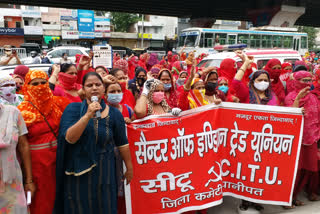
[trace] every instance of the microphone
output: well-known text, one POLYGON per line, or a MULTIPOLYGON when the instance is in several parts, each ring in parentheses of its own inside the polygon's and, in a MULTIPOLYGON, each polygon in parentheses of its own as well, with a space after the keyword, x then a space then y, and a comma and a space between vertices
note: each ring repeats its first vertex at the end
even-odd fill
MULTIPOLYGON (((92 96, 91 98, 91 102, 98 102, 98 100, 99 100, 97 96, 92 96)), ((101 113, 98 109, 98 111, 96 111, 96 117, 97 119, 101 119, 101 113)))

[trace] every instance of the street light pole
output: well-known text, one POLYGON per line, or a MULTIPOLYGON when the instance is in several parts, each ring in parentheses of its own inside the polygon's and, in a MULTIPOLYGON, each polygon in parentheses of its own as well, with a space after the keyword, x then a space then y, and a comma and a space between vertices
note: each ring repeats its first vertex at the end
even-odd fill
POLYGON ((141 47, 143 50, 144 42, 144 14, 142 14, 142 26, 141 41, 141 47))

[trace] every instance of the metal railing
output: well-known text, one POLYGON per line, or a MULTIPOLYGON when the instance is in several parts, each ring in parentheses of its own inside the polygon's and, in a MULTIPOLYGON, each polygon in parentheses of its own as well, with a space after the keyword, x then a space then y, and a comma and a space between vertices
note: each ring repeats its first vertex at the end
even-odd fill
MULTIPOLYGON (((12 48, 12 50, 16 50, 17 53, 19 58, 22 59, 20 58, 25 58, 29 56, 29 53, 28 55, 25 48, 12 48)), ((0 54, 1 56, 5 54, 4 52, 4 48, 0 48, 0 54)))
POLYGON ((113 53, 118 53, 121 57, 122 59, 126 54, 126 50, 113 50, 113 53))

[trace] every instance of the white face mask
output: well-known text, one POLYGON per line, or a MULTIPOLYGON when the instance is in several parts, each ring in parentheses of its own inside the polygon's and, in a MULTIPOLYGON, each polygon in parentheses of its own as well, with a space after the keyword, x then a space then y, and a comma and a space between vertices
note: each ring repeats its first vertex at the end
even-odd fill
POLYGON ((256 82, 254 82, 254 87, 260 91, 265 91, 267 88, 268 90, 268 88, 270 84, 271 83, 263 81, 258 83, 256 82))
POLYGON ((1 87, 0 92, 0 97, 1 97, 11 103, 13 103, 15 99, 16 95, 15 97, 16 92, 16 88, 15 86, 11 86, 9 87, 1 87))

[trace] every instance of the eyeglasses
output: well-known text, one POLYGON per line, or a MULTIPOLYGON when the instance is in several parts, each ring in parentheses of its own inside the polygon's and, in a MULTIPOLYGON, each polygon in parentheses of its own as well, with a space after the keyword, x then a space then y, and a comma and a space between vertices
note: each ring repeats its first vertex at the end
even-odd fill
POLYGON ((30 84, 33 86, 44 85, 48 82, 46 81, 40 81, 42 82, 36 82, 30 84))

